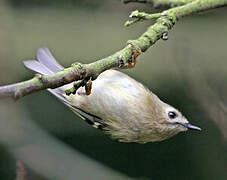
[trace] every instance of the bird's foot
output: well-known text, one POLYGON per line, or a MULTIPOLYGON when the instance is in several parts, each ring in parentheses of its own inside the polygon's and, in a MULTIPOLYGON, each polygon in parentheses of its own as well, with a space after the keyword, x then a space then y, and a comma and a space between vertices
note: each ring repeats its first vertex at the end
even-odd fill
POLYGON ((129 43, 131 47, 132 56, 130 60, 128 61, 128 65, 124 67, 124 69, 133 68, 135 67, 136 63, 136 58, 143 52, 139 49, 138 51, 136 47, 136 46, 131 43, 129 43))

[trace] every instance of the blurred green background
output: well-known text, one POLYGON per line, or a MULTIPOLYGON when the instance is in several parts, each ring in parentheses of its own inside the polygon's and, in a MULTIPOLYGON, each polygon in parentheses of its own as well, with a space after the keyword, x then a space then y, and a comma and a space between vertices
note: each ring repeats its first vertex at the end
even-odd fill
MULTIPOLYGON (((146 52, 139 57, 136 68, 123 71, 144 84, 164 101, 181 110, 191 123, 199 126, 204 130, 200 132, 188 131, 166 141, 146 144, 122 143, 112 140, 101 132, 91 127, 77 117, 54 97, 47 92, 43 91, 27 96, 15 102, 4 100, 0 100, 0 179, 8 180, 15 179, 16 173, 15 166, 17 159, 24 163, 27 179, 52 179, 125 179, 130 178, 144 180, 182 179, 187 180, 211 180, 215 179, 222 180, 227 179, 227 55, 227 22, 227 8, 221 8, 181 19, 170 32, 168 41, 159 41, 146 52), (85 159, 77 158, 73 159, 69 154, 73 157, 84 157, 85 159)), ((112 54, 125 46, 127 40, 139 37, 152 22, 139 23, 127 28, 123 26, 130 12, 136 9, 148 12, 156 12, 150 6, 142 4, 124 4, 117 0, 68 0, 64 1, 58 0, 0 0, 0 84, 3 85, 25 80, 32 77, 33 73, 25 69, 23 65, 23 60, 34 59, 37 48, 44 46, 48 47, 60 63, 67 67, 74 62, 89 63, 112 54)))

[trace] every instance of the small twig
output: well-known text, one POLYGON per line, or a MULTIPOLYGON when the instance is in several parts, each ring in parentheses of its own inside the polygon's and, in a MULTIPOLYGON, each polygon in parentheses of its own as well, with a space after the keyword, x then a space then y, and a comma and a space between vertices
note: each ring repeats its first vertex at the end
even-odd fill
POLYGON ((132 12, 131 13, 129 16, 130 18, 134 18, 136 20, 126 21, 125 26, 128 26, 133 24, 139 21, 145 20, 149 20, 156 19, 162 16, 162 14, 160 13, 153 14, 149 14, 144 12, 140 12, 137 10, 136 10, 132 12))
POLYGON ((14 180, 26 180, 26 173, 25 168, 22 162, 18 160, 16 162, 16 179, 14 180))
POLYGON ((69 88, 65 90, 66 95, 68 95, 68 96, 72 94, 76 94, 76 93, 79 88, 84 86, 85 85, 85 81, 83 80, 79 80, 73 83, 73 87, 69 88))
POLYGON ((133 24, 134 24, 139 21, 140 21, 144 20, 139 18, 138 19, 130 20, 126 21, 124 25, 125 26, 127 27, 133 24))

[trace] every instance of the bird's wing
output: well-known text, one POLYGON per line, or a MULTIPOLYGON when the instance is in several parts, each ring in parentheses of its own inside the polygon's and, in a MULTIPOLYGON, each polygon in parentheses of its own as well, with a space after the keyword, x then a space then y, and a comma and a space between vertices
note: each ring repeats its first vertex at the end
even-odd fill
MULTIPOLYGON (((24 65, 29 69, 36 72, 47 75, 51 74, 56 73, 64 69, 55 59, 52 55, 48 48, 44 47, 45 48, 39 48, 36 55, 38 60, 32 60, 24 61, 24 65)), ((61 89, 63 88, 58 88, 54 89, 46 89, 50 92, 62 102, 68 106, 71 110, 84 120, 91 125, 96 128, 101 129, 106 126, 100 118, 84 111, 74 105, 71 104, 64 95, 65 95, 65 92, 61 89)), ((68 86, 70 85, 65 85, 68 86)))

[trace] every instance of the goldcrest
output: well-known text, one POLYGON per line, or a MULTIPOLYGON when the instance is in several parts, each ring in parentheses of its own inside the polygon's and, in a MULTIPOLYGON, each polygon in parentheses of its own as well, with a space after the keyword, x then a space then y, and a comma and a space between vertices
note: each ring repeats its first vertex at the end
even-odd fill
MULTIPOLYGON (((114 138, 122 142, 133 142, 144 143, 164 140, 189 129, 198 130, 202 130, 198 127, 190 124, 186 118, 176 109, 160 100, 158 97, 142 84, 125 74, 116 70, 107 70, 100 74, 97 79, 93 81, 91 94, 87 96, 84 87, 79 88, 76 93, 77 94, 66 95, 65 91, 73 86, 73 83, 54 89, 47 89, 62 102, 72 109, 77 115, 94 127, 102 130, 114 138)), ((40 48, 37 52, 37 61, 35 60, 24 61, 24 65, 29 69, 42 74, 50 74, 58 72, 64 69, 61 65, 60 66, 47 48, 40 48)))

